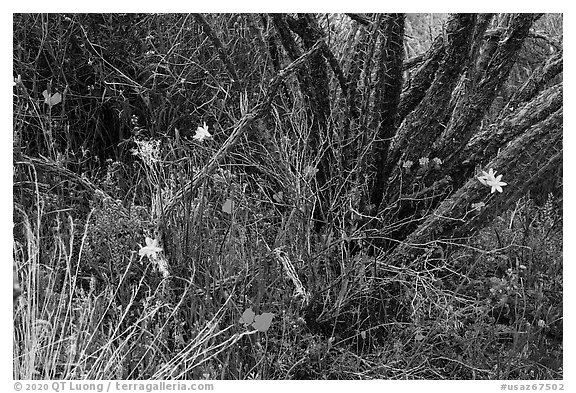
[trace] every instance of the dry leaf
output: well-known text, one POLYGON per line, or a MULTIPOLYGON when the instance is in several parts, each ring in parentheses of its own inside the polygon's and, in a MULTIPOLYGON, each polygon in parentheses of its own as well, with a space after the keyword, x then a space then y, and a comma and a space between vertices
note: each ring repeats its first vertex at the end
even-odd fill
POLYGON ((239 323, 243 324, 246 327, 252 324, 254 321, 255 314, 251 307, 249 308, 244 311, 239 321, 239 323))
POLYGON ((269 328, 271 324, 272 319, 275 315, 272 313, 264 313, 260 315, 259 315, 254 318, 254 322, 252 325, 254 328, 261 332, 266 332, 269 328))
POLYGON ((232 199, 227 199, 222 206, 222 211, 228 214, 232 214, 233 208, 233 203, 232 199))

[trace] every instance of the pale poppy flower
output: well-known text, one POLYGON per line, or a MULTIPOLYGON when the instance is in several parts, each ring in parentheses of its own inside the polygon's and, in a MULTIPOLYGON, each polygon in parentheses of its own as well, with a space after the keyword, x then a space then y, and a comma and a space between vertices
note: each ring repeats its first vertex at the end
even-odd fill
POLYGON ((192 138, 199 141, 203 141, 204 139, 208 139, 212 138, 212 135, 208 132, 208 127, 204 121, 203 126, 198 126, 196 133, 192 138))
POLYGON ((489 180, 487 181, 487 185, 491 187, 491 193, 493 193, 497 191, 501 193, 503 192, 502 187, 507 185, 507 183, 500 181, 502 177, 502 175, 498 175, 494 180, 489 180))
POLYGON ((503 192, 502 187, 507 185, 507 183, 501 181, 502 175, 495 176, 496 172, 491 167, 488 172, 482 171, 482 175, 478 177, 478 180, 484 185, 491 187, 491 193, 497 191, 501 193, 503 192))
POLYGON ((495 173, 497 172, 492 169, 494 168, 490 168, 488 172, 484 171, 482 171, 482 175, 478 177, 478 179, 483 185, 487 185, 487 182, 488 180, 493 181, 495 180, 495 173))
POLYGON ((156 239, 152 239, 148 237, 145 238, 146 246, 140 248, 139 253, 140 257, 140 261, 144 256, 146 256, 150 259, 151 258, 156 259, 157 257, 157 253, 162 251, 163 249, 159 247, 158 246, 158 240, 156 239))

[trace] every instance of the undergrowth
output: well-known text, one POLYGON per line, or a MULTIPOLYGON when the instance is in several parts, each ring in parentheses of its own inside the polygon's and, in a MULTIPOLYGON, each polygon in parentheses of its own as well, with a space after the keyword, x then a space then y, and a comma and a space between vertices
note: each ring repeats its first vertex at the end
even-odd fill
POLYGON ((40 191, 36 195, 38 209, 30 212, 15 204, 14 255, 25 294, 15 303, 15 379, 56 378, 125 379, 137 378, 236 379, 441 378, 509 379, 560 378, 562 366, 562 215, 552 194, 543 207, 526 198, 467 242, 449 247, 440 255, 428 254, 422 270, 390 266, 374 258, 366 245, 351 253, 345 228, 334 227, 321 236, 309 236, 311 219, 289 201, 306 187, 285 189, 281 198, 258 186, 246 175, 221 170, 211 178, 198 198, 172 222, 174 238, 163 240, 164 251, 174 253, 164 271, 154 260, 138 255, 146 236, 154 237, 154 224, 147 207, 124 203, 104 195, 95 195, 86 217, 76 217, 68 211, 61 211, 40 191), (273 250, 279 248, 304 276, 299 277, 315 299, 313 309, 303 304, 273 250), (275 313, 270 328, 264 333, 238 323, 243 311, 251 307, 257 312, 275 313), (222 209, 227 197, 235 201, 231 214, 222 209), (374 265, 379 263, 379 274, 374 276, 374 265))

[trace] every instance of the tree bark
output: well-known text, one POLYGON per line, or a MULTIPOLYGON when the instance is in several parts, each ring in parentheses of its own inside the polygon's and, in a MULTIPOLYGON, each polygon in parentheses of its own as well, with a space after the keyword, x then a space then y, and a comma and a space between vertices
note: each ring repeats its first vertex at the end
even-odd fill
POLYGON ((501 193, 490 194, 490 189, 480 183, 476 177, 471 178, 449 198, 443 201, 427 219, 402 242, 386 260, 386 264, 401 265, 415 267, 423 261, 417 258, 427 250, 439 244, 453 242, 458 238, 470 236, 528 192, 531 186, 543 180, 552 173, 558 170, 562 163, 562 126, 563 110, 559 109, 544 120, 534 125, 526 132, 519 136, 501 151, 499 155, 486 165, 486 170, 493 168, 499 174, 503 174, 502 180, 508 183, 501 193), (486 203, 479 211, 471 205, 480 202, 486 203))
POLYGON ((424 97, 433 80, 440 63, 443 53, 443 49, 444 43, 443 36, 439 35, 434 41, 430 49, 428 50, 422 63, 411 77, 409 81, 409 86, 406 91, 402 93, 401 99, 399 105, 399 120, 402 121, 410 112, 414 110, 424 97))
POLYGON ((381 176, 389 179, 390 186, 385 198, 387 202, 395 201, 400 193, 399 183, 390 180, 390 175, 394 169, 398 170, 397 164, 404 161, 416 162, 428 152, 433 143, 444 130, 450 114, 449 104, 454 90, 459 80, 468 58, 471 46, 476 19, 476 15, 470 14, 459 14, 448 22, 446 31, 444 55, 433 82, 420 103, 415 110, 407 116, 398 131, 398 138, 391 150, 387 163, 383 167, 381 176))
POLYGON ((403 39, 405 18, 405 14, 390 14, 386 16, 382 30, 383 39, 381 43, 377 85, 376 86, 373 124, 371 128, 378 129, 373 150, 375 173, 375 178, 371 188, 370 204, 375 205, 379 204, 383 197, 386 178, 383 168, 386 163, 390 142, 396 133, 399 121, 399 114, 398 109, 402 84, 402 69, 404 54, 403 39))
MULTIPOLYGON (((432 155, 441 158, 446 164, 465 146, 470 138, 478 129, 485 114, 494 100, 496 94, 505 82, 525 39, 528 35, 529 30, 535 19, 535 15, 529 14, 519 14, 513 18, 506 32, 484 70, 478 70, 482 74, 477 78, 473 75, 467 75, 464 84, 464 91, 457 102, 452 116, 445 130, 434 145, 432 155), (478 79, 478 83, 472 83, 468 81, 478 79)), ((482 37, 487 26, 486 24, 481 32, 482 37)))
MULTIPOLYGON (((511 141, 555 112, 562 108, 563 100, 563 95, 562 82, 547 89, 532 100, 510 113, 511 108, 505 108, 502 113, 508 115, 500 118, 496 122, 482 129, 478 134, 473 137, 465 148, 460 152, 459 167, 475 168, 477 165, 481 165, 497 155, 498 149, 511 141)), ((454 174, 452 170, 447 169, 450 173, 454 174)), ((469 172, 463 176, 471 174, 469 172)))

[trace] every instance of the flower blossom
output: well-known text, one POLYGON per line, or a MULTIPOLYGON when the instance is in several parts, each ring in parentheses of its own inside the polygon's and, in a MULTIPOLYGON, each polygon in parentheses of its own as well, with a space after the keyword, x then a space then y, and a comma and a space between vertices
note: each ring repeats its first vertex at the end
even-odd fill
POLYGON ((158 240, 156 239, 152 239, 148 237, 145 238, 146 246, 140 248, 139 253, 140 257, 140 261, 144 256, 147 256, 150 260, 150 258, 155 259, 157 258, 157 253, 162 251, 163 249, 159 247, 158 246, 158 240))
POLYGON ((203 141, 204 139, 208 139, 212 138, 212 136, 209 132, 208 130, 208 126, 206 124, 204 121, 203 126, 198 126, 196 133, 192 138, 199 141, 203 141))
POLYGON ((502 175, 495 176, 496 172, 491 167, 488 172, 482 170, 482 175, 478 177, 478 180, 484 185, 491 187, 491 193, 497 191, 501 193, 503 192, 502 187, 507 185, 507 183, 501 181, 502 175))

